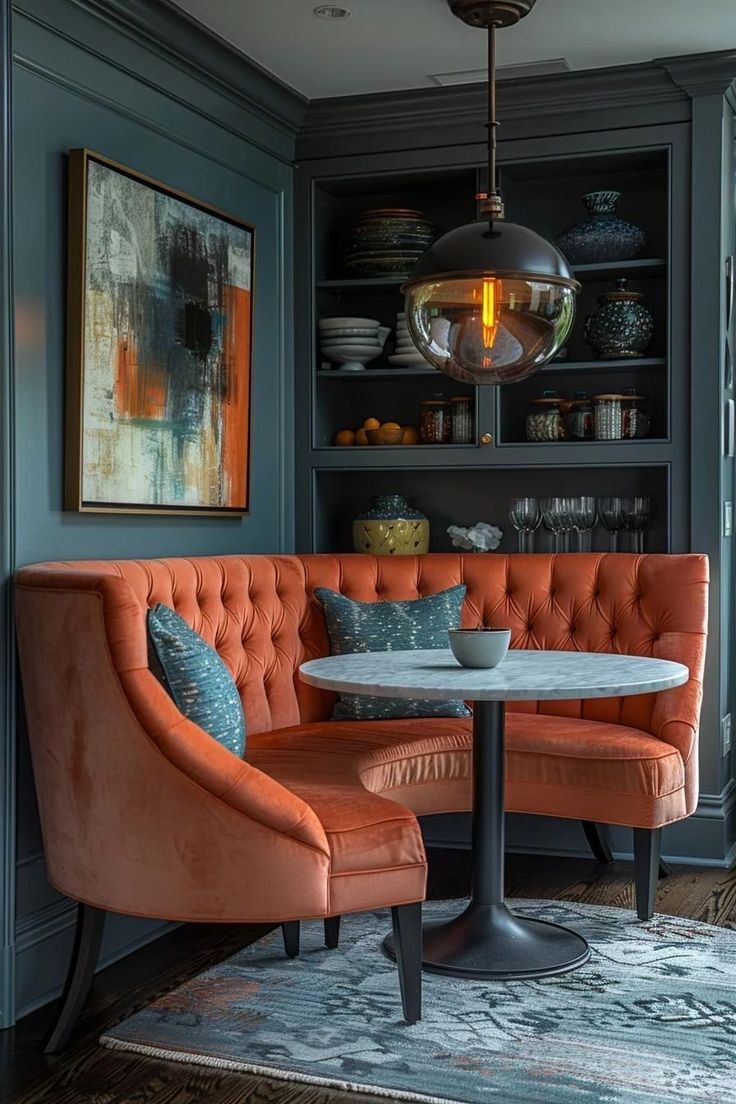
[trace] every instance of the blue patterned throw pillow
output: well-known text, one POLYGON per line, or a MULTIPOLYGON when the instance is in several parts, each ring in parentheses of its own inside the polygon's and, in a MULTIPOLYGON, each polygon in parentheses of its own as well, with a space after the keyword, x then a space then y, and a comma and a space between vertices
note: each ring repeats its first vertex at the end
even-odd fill
MULTIPOLYGON (((459 627, 466 586, 458 585, 434 595, 415 600, 367 603, 352 600, 326 588, 316 588, 315 593, 323 608, 332 654, 339 655, 372 652, 448 648, 448 629, 459 627)), ((454 700, 444 701, 403 699, 340 693, 332 715, 333 720, 391 719, 413 717, 458 717, 470 715, 463 701, 454 700)))
POLYGON ((173 699, 182 714, 200 727, 231 752, 242 758, 245 748, 245 719, 236 684, 227 667, 216 651, 173 610, 164 604, 158 604, 148 611, 149 662, 153 672, 173 699))

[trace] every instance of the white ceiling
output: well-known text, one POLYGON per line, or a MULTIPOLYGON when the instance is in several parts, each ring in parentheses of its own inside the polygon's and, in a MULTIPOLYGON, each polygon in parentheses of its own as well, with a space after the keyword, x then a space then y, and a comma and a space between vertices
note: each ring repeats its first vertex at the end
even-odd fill
MULTIPOLYGON (((306 97, 314 98, 434 86, 431 75, 479 69, 485 65, 485 33, 465 26, 451 14, 445 0, 338 0, 354 14, 348 20, 328 21, 313 16, 313 9, 321 0, 175 0, 187 12, 306 97)), ((499 65, 516 64, 565 57, 573 70, 647 61, 665 56, 736 48, 736 0, 539 0, 530 15, 517 26, 500 32, 498 45, 499 65)))

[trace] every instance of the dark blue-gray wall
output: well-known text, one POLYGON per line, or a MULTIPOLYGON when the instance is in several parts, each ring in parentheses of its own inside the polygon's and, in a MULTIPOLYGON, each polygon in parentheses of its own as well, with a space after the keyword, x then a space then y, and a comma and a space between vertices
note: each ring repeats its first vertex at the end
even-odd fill
MULTIPOLYGON (((13 13, 13 189, 15 341, 13 388, 14 535, 10 567, 50 559, 290 550, 292 541, 292 476, 291 225, 293 144, 301 110, 298 99, 191 26, 167 5, 93 0, 18 0, 13 13), (254 223, 256 232, 252 471, 252 508, 245 519, 171 518, 77 515, 62 511, 67 150, 83 145, 254 223), (187 51, 197 44, 196 64, 187 51)), ((74 909, 47 884, 23 723, 18 724, 17 855, 15 946, 15 1007, 17 1016, 45 1000, 62 982, 72 936, 74 909)), ((108 960, 150 937, 156 925, 117 917, 108 927, 104 952, 108 960)), ((13 999, 5 972, 5 1001, 13 999)), ((12 1011, 6 1007, 3 1020, 10 1023, 12 1011)))

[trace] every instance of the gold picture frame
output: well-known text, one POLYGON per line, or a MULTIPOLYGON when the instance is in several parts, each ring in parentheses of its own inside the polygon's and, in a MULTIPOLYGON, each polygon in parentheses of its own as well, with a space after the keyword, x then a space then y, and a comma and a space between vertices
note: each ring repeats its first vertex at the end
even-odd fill
POLYGON ((250 223, 86 148, 69 152, 69 222, 64 509, 78 512, 239 517, 249 512, 250 492, 255 229, 250 223))

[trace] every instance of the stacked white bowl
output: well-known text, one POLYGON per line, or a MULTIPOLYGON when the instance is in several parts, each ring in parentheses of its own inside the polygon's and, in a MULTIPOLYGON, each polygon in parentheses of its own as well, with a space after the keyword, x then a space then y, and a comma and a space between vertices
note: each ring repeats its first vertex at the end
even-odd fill
POLYGON ((414 344, 407 327, 405 312, 398 312, 397 316, 396 331, 396 346, 394 354, 388 357, 389 362, 393 365, 406 368, 431 366, 421 354, 414 344))
POLYGON ((324 356, 337 363, 343 371, 363 371, 367 363, 381 355, 389 329, 380 325, 379 320, 357 317, 332 317, 320 319, 318 323, 320 334, 320 347, 324 356))

